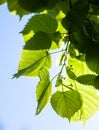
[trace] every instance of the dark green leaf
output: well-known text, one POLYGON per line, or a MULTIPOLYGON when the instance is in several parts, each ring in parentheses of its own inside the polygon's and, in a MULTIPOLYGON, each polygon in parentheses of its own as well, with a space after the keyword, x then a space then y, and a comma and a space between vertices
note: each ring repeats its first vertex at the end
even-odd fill
POLYGON ((8 7, 9 11, 15 14, 18 14, 20 17, 21 19, 22 17, 23 16, 25 15, 28 14, 28 12, 22 8, 19 6, 21 5, 19 5, 17 0, 7 0, 8 7))
POLYGON ((29 50, 37 50, 50 49, 51 44, 51 40, 48 34, 44 32, 36 32, 34 36, 29 40, 27 42, 24 47, 24 49, 29 50))
POLYGON ((82 75, 76 78, 77 81, 82 84, 89 85, 93 85, 94 83, 94 82, 96 75, 92 74, 84 74, 86 75, 82 75))
POLYGON ((65 117, 69 119, 70 120, 71 118, 75 113, 76 112, 81 108, 82 104, 81 97, 80 99, 80 94, 76 91, 69 90, 71 91, 60 92, 58 91, 52 95, 51 100, 51 104, 53 108, 57 113, 58 114, 63 117, 65 117))
POLYGON ((65 29, 66 27, 67 30, 71 30, 73 32, 80 30, 78 29, 81 28, 85 21, 89 8, 89 4, 87 0, 79 0, 79 1, 75 3, 64 19, 63 19, 62 23, 65 29))
POLYGON ((97 5, 99 5, 99 0, 88 0, 90 4, 97 5))
POLYGON ((74 80, 77 78, 75 74, 72 70, 74 68, 70 67, 67 67, 66 70, 67 74, 69 77, 70 78, 74 80))
POLYGON ((81 28, 80 27, 79 32, 76 32, 72 33, 71 37, 70 35, 71 45, 72 43, 74 48, 79 50, 81 52, 86 53, 86 52, 91 44, 91 42, 88 36, 86 36, 86 35, 83 28, 81 28))
POLYGON ((22 8, 30 12, 37 12, 42 11, 47 9, 51 9, 54 8, 59 1, 60 0, 53 0, 55 1, 51 0, 42 0, 42 2, 39 0, 27 0, 29 1, 25 0, 18 0, 19 3, 22 8))
POLYGON ((0 5, 4 4, 7 0, 0 0, 0 5))
POLYGON ((90 69, 98 74, 99 74, 99 45, 97 44, 98 45, 94 45, 90 47, 86 55, 86 61, 87 65, 90 69))
POLYGON ((99 89, 99 75, 95 77, 93 86, 97 89, 99 89))
MULTIPOLYGON (((59 31, 54 33, 49 34, 49 35, 51 39, 51 40, 55 42, 58 49, 60 46, 60 41, 62 37, 59 31)), ((56 49, 54 46, 50 49, 56 49)))

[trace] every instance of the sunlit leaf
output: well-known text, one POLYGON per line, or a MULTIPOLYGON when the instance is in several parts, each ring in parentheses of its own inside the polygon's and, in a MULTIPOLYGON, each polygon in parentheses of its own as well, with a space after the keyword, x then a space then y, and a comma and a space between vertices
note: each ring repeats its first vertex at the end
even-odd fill
POLYGON ((22 32, 23 34, 24 35, 25 35, 32 31, 36 33, 36 32, 40 31, 48 33, 54 33, 56 30, 58 25, 56 19, 53 17, 47 14, 40 14, 32 16, 32 18, 30 19, 25 27, 22 32))
POLYGON ((62 85, 62 77, 59 75, 57 78, 55 86, 57 87, 61 85, 62 85))
POLYGON ((49 100, 49 99, 51 92, 52 85, 50 81, 50 76, 48 70, 45 68, 43 68, 39 73, 40 80, 38 84, 37 83, 36 97, 38 102, 37 111, 36 109, 36 114, 39 114, 45 106, 49 100))
POLYGON ((58 114, 63 117, 65 117, 69 119, 70 120, 71 118, 75 113, 76 112, 81 108, 82 104, 81 97, 80 99, 80 94, 76 91, 68 90, 70 91, 60 92, 58 91, 53 94, 51 98, 51 104, 53 108, 57 113, 58 114))
POLYGON ((28 50, 24 50, 23 49, 21 58, 20 60, 18 69, 18 73, 14 75, 16 78, 22 75, 25 76, 37 76, 41 68, 42 69, 44 66, 49 67, 51 66, 51 58, 50 60, 49 55, 47 51, 46 50, 42 51, 34 51, 28 50))
POLYGON ((75 74, 77 77, 82 75, 85 74, 94 74, 87 66, 86 62, 83 61, 76 58, 69 57, 68 62, 68 67, 72 68, 72 72, 75 73, 75 74))
POLYGON ((95 115, 95 113, 99 108, 99 91, 94 88, 95 87, 82 85, 78 83, 76 83, 77 87, 77 91, 79 92, 81 96, 83 101, 81 109, 76 113, 75 114, 71 119, 73 121, 77 121, 81 120, 85 123, 94 113, 95 115))

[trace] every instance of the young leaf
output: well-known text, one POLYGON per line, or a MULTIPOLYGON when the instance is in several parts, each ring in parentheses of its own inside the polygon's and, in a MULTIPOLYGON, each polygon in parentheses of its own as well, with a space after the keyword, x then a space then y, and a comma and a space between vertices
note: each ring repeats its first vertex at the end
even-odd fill
POLYGON ((50 76, 47 68, 43 68, 39 73, 40 80, 38 84, 37 83, 36 96, 38 103, 37 110, 36 111, 36 115, 40 113, 45 106, 49 100, 49 99, 51 92, 52 85, 50 81, 50 76))
POLYGON ((51 104, 53 108, 56 112, 58 114, 63 117, 65 117, 69 119, 70 120, 71 118, 75 113, 76 112, 81 108, 82 104, 82 103, 79 92, 71 90, 63 92, 58 91, 53 94, 51 98, 51 104))
POLYGON ((62 85, 62 81, 63 83, 62 78, 61 76, 58 76, 56 82, 55 86, 57 87, 61 85, 62 85))
POLYGON ((18 73, 13 76, 17 78, 22 75, 25 76, 37 76, 40 70, 41 69, 45 66, 49 68, 51 65, 51 58, 48 57, 50 56, 46 50, 38 51, 24 50, 23 49, 21 58, 20 60, 18 69, 18 73))
POLYGON ((69 77, 70 78, 74 80, 77 78, 74 72, 73 72, 71 67, 67 67, 66 70, 67 74, 69 77))

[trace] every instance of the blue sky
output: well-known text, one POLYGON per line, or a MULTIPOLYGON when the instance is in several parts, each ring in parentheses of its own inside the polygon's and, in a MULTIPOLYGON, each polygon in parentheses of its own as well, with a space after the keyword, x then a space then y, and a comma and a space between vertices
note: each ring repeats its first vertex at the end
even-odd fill
MULTIPOLYGON (((64 119, 60 117, 54 112, 49 103, 47 106, 42 112, 39 116, 35 116, 35 112, 37 104, 35 97, 35 86, 37 83, 38 79, 29 78, 25 77, 21 77, 18 79, 11 79, 13 74, 17 72, 17 69, 18 63, 23 45, 24 45, 22 37, 19 33, 23 28, 27 20, 27 17, 24 17, 20 23, 19 18, 19 17, 10 14, 5 5, 1 6, 0 7, 0 60, 0 110, 0 130, 83 130, 99 130, 99 122, 98 124, 99 116, 99 112, 98 112, 89 120, 88 121, 84 128, 81 122, 77 123, 69 123, 67 119, 64 119)), ((55 70, 55 67, 54 69, 53 67, 51 74, 53 71, 53 69, 55 70)))

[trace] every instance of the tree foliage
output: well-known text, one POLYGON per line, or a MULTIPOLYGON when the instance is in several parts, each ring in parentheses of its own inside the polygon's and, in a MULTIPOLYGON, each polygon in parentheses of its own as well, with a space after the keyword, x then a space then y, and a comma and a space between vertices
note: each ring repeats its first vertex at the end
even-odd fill
POLYGON ((36 98, 38 103, 37 107, 36 114, 40 113, 49 101, 50 101, 52 107, 57 114, 64 118, 66 118, 70 121, 77 121, 81 120, 85 123, 99 108, 99 0, 42 0, 42 2, 39 0, 0 0, 0 5, 7 3, 9 11, 17 15, 19 15, 20 19, 24 16, 29 14, 33 14, 26 24, 24 28, 21 32, 25 43, 23 48, 18 67, 18 72, 13 76, 17 78, 21 76, 27 76, 36 77, 38 76, 40 80, 36 87, 36 98), (58 55, 58 61, 59 71, 54 77, 50 77, 49 69, 52 67, 52 57, 53 53, 58 55), (54 93, 52 90, 52 86, 56 88, 54 93), (53 80, 55 80, 55 85, 53 84, 53 80))

